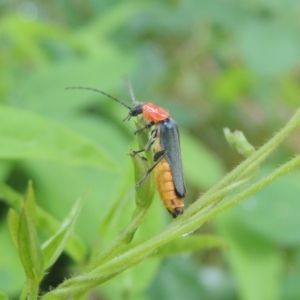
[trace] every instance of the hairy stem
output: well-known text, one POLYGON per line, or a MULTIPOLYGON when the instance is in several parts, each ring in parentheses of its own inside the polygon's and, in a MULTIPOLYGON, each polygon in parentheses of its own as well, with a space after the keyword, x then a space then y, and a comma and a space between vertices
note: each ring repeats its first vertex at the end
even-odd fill
POLYGON ((253 178, 253 173, 273 150, 277 148, 280 143, 300 122, 300 110, 298 110, 294 116, 283 129, 279 132, 264 145, 229 174, 187 209, 184 215, 176 220, 162 232, 153 238, 138 245, 117 256, 114 257, 87 273, 71 278, 60 285, 57 289, 50 292, 43 297, 44 300, 57 299, 63 299, 67 296, 71 296, 77 295, 91 288, 108 280, 123 271, 135 265, 150 255, 158 248, 170 241, 187 234, 199 228, 203 223, 251 195, 293 169, 300 164, 300 155, 294 158, 263 178, 247 187, 244 186, 242 191, 220 202, 228 193, 247 182, 249 178, 253 178))

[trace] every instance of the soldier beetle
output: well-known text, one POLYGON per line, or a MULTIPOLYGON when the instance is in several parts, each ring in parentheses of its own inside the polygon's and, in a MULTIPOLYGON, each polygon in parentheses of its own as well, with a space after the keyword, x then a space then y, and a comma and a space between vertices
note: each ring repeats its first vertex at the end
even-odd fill
POLYGON ((179 131, 177 123, 170 117, 170 113, 161 107, 149 102, 137 103, 131 89, 130 93, 134 103, 133 108, 118 99, 100 90, 86 87, 69 87, 66 89, 81 89, 94 91, 102 94, 112 99, 127 108, 130 111, 123 121, 128 120, 132 117, 142 115, 149 122, 144 126, 133 133, 136 133, 154 126, 148 141, 145 146, 141 149, 133 152, 133 154, 141 153, 146 151, 153 145, 154 154, 153 159, 155 163, 140 180, 135 184, 138 188, 154 169, 158 192, 164 204, 164 205, 173 217, 175 218, 184 212, 184 199, 186 191, 183 175, 182 166, 180 143, 179 131))

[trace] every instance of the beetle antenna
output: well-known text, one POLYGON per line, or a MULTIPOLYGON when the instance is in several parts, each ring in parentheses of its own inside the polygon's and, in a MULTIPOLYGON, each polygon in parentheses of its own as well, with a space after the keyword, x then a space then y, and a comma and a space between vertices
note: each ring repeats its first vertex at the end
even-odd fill
POLYGON ((114 100, 122 105, 128 109, 131 110, 131 106, 130 108, 129 106, 118 99, 108 94, 107 93, 100 90, 94 88, 84 87, 76 86, 78 87, 66 87, 66 89, 77 89, 88 90, 100 93, 114 100))

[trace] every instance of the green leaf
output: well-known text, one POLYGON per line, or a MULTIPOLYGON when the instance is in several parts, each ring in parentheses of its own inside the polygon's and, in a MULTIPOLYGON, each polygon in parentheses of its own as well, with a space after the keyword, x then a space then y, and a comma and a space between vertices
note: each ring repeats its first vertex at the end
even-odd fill
POLYGON ((9 300, 8 296, 4 293, 5 292, 0 291, 0 300, 9 300))
MULTIPOLYGON (((247 300, 263 299, 268 300, 278 299, 280 281, 279 281, 281 264, 280 263, 280 255, 274 248, 267 251, 261 251, 256 249, 257 253, 251 253, 235 247, 231 245, 231 256, 233 260, 233 266, 234 272, 239 283, 241 298, 247 300)), ((257 245, 257 249, 261 247, 257 245)))
MULTIPOLYGON (((135 189, 136 191, 136 205, 139 206, 149 206, 154 196, 155 191, 155 187, 153 175, 151 173, 142 183, 140 186, 135 189)), ((134 155, 131 155, 132 162, 134 167, 135 177, 135 183, 139 182, 147 172, 149 169, 149 165, 147 161, 142 157, 138 154, 134 155)))
POLYGON ((275 77, 286 72, 297 62, 299 47, 298 41, 295 37, 297 36, 297 30, 293 24, 289 22, 280 22, 267 18, 264 20, 261 19, 245 22, 239 26, 238 37, 238 46, 241 50, 246 66, 257 74, 271 77, 275 77))
POLYGON ((208 297, 199 276, 195 276, 195 274, 199 273, 199 269, 197 265, 193 262, 187 258, 177 257, 172 257, 164 259, 164 260, 157 275, 149 287, 147 293, 151 299, 187 299, 191 300, 208 299, 216 299, 208 297))
POLYGON ((78 166, 83 166, 107 168, 112 168, 116 166, 106 153, 104 153, 101 149, 90 141, 78 135, 58 124, 30 112, 17 109, 5 106, 0 106, 0 117, 1 121, 0 132, 0 158, 11 159, 41 159, 52 160, 78 166))
MULTIPOLYGON (((60 222, 50 214, 43 209, 37 206, 37 221, 38 227, 48 235, 53 235, 58 230, 60 226, 60 222)), ((86 255, 86 248, 85 244, 81 238, 77 235, 73 233, 70 238, 67 244, 66 248, 66 252, 75 260, 81 262, 85 259, 86 255)), ((15 191, 7 185, 0 184, 0 195, 3 200, 11 207, 19 213, 21 213, 23 200, 22 201, 22 196, 15 191)), ((12 219, 16 218, 16 216, 10 216, 15 214, 9 212, 8 221, 13 223, 9 224, 12 237, 14 235, 15 235, 13 226, 14 227, 17 221, 12 219)), ((17 244, 17 240, 15 243, 17 244)))
POLYGON ((198 187, 200 183, 204 189, 207 189, 219 180, 225 173, 225 169, 221 161, 203 144, 196 140, 190 135, 186 131, 180 130, 181 136, 182 157, 183 163, 184 175, 187 181, 198 187))
POLYGON ((262 299, 267 300, 279 299, 279 283, 282 266, 280 251, 272 244, 263 238, 250 232, 239 223, 232 219, 231 215, 229 213, 225 213, 217 218, 217 224, 219 229, 223 235, 228 241, 230 248, 228 252, 229 261, 236 277, 240 296, 241 299, 250 300, 262 299))
MULTIPOLYGON (((233 208, 232 213, 232 218, 236 219, 238 223, 245 227, 250 231, 262 237, 279 245, 287 247, 292 247, 300 245, 300 233, 294 228, 300 228, 300 220, 299 216, 300 206, 299 196, 300 190, 299 183, 300 177, 300 173, 295 171, 277 180, 275 183, 268 186, 249 198, 243 201, 240 205, 233 208)), ((261 167, 262 174, 267 174, 271 170, 271 166, 267 167, 261 167)))
POLYGON ((8 161, 0 160, 0 182, 5 181, 9 175, 13 167, 12 163, 8 161))
POLYGON ((76 202, 69 215, 63 222, 59 230, 49 239, 42 246, 44 258, 44 268, 46 269, 53 265, 53 264, 57 259, 63 251, 65 247, 67 242, 73 231, 78 217, 82 207, 84 197, 80 197, 78 201, 76 202))
POLYGON ((18 236, 20 221, 20 217, 18 213, 15 210, 11 209, 10 209, 8 213, 8 223, 11 236, 14 243, 17 248, 18 248, 18 236))
POLYGON ((0 228, 0 241, 1 246, 0 265, 0 290, 4 292, 13 299, 14 295, 18 295, 21 289, 24 284, 24 274, 23 269, 18 252, 12 241, 9 231, 8 224, 2 221, 0 228))
MULTIPOLYGON (((87 250, 84 242, 81 237, 74 233, 71 233, 71 235, 66 245, 66 251, 70 257, 71 257, 76 261, 80 263, 81 262, 82 263, 86 257, 87 250)), ((38 213, 38 221, 39 227, 50 235, 55 233, 59 228, 61 223, 50 214, 44 210, 40 208, 39 207, 37 211, 38 213)))
POLYGON ((90 22, 85 28, 84 32, 87 37, 95 41, 97 37, 104 37, 114 31, 122 27, 127 21, 129 19, 136 14, 147 10, 151 7, 149 3, 140 3, 120 2, 115 4, 109 9, 108 9, 103 17, 99 18, 95 18, 94 22, 90 22))
MULTIPOLYGON (((125 292, 129 299, 143 299, 142 295, 144 295, 151 282, 157 273, 160 265, 161 259, 157 258, 156 259, 146 260, 141 264, 136 265, 113 278, 101 286, 101 292, 105 294, 107 299, 122 299, 125 292)), ((151 300, 156 298, 150 298, 151 300)))
MULTIPOLYGON (((24 205, 26 206, 26 211, 31 220, 33 221, 34 225, 36 225, 37 215, 36 208, 35 197, 33 188, 32 181, 29 181, 25 196, 25 201, 24 205)), ((24 209, 24 206, 23 207, 24 209)))
POLYGON ((121 227, 125 227, 128 223, 128 215, 132 213, 134 207, 129 204, 133 203, 134 194, 133 190, 134 183, 133 179, 135 175, 133 172, 133 168, 131 163, 128 163, 125 170, 124 174, 128 175, 123 177, 121 184, 117 188, 115 198, 111 200, 103 216, 100 221, 98 228, 98 234, 102 237, 101 242, 104 247, 110 244, 119 233, 121 227))
POLYGON ((230 68, 221 72, 217 79, 213 84, 213 90, 214 98, 220 101, 228 102, 232 101, 236 101, 242 97, 247 91, 251 86, 253 81, 253 77, 250 72, 246 69, 238 67, 239 68, 230 68))
POLYGON ((285 275, 282 282, 282 288, 281 295, 280 299, 289 300, 300 299, 300 288, 299 284, 300 280, 300 249, 299 249, 295 251, 297 252, 292 254, 291 261, 289 257, 289 265, 293 267, 286 269, 285 275))
POLYGON ((43 272, 43 257, 37 234, 36 228, 34 222, 35 215, 34 214, 35 209, 34 204, 34 200, 32 186, 33 185, 29 184, 26 195, 22 211, 20 217, 20 222, 19 226, 18 239, 19 253, 27 278, 35 282, 39 282, 42 278, 43 272))
POLYGON ((23 199, 22 195, 21 195, 15 191, 7 185, 3 184, 0 184, 0 192, 1 200, 5 202, 8 206, 12 208, 19 213, 21 212, 23 203, 23 199))
POLYGON ((155 256, 159 255, 160 256, 166 256, 178 254, 189 251, 194 251, 203 249, 207 248, 218 247, 224 247, 226 244, 224 240, 217 236, 209 235, 205 235, 193 234, 193 235, 182 237, 172 241, 168 243, 158 250, 155 254, 155 256))

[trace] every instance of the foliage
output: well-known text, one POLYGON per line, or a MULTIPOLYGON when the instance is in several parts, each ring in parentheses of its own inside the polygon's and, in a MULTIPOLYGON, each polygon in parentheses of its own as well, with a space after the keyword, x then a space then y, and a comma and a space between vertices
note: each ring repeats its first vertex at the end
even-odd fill
POLYGON ((299 112, 288 122, 299 104, 298 63, 300 44, 297 24, 300 7, 297 1, 239 1, 205 0, 135 2, 79 0, 75 2, 70 1, 0 2, 0 196, 1 200, 0 229, 0 299, 25 299, 27 292, 33 300, 39 295, 46 299, 54 299, 63 288, 83 290, 102 283, 91 292, 109 299, 159 299, 188 297, 195 300, 201 294, 203 299, 298 299, 300 274, 299 221, 299 172, 295 170, 269 186, 265 186, 297 166, 299 147, 298 137, 290 131, 299 124, 299 112), (156 194, 152 202, 155 189, 152 179, 134 196, 133 182, 150 166, 137 156, 131 159, 126 153, 139 147, 133 135, 134 123, 121 123, 126 114, 123 107, 97 93, 65 90, 67 86, 88 86, 102 89, 129 104, 129 97, 122 79, 125 75, 130 78, 140 101, 150 100, 168 109, 180 126, 184 172, 188 188, 185 214, 172 222, 156 194), (241 129, 254 147, 227 131, 232 144, 246 159, 234 168, 244 158, 227 145, 222 133, 224 127, 241 129), (48 294, 50 286, 60 286, 48 294), (192 234, 180 237, 201 227, 192 234))

